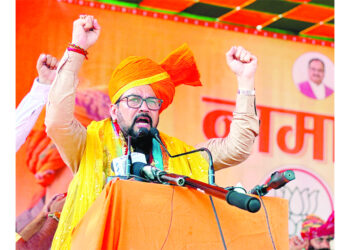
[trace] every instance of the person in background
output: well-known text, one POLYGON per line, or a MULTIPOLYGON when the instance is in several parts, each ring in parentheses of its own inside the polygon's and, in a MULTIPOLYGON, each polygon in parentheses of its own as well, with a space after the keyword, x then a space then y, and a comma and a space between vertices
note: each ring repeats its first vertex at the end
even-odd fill
POLYGON ((16 233, 16 249, 19 250, 33 249, 40 250, 45 250, 50 249, 53 237, 57 228, 60 216, 66 197, 66 193, 62 194, 58 194, 52 197, 50 201, 42 210, 37 216, 34 220, 33 220, 27 225, 18 233, 16 233))
POLYGON ((311 98, 316 99, 323 99, 329 96, 333 93, 333 89, 329 88, 324 82, 325 70, 325 66, 324 62, 320 59, 318 58, 314 58, 310 60, 309 59, 308 68, 308 81, 302 82, 298 85, 300 91, 305 95, 311 98))
POLYGON ((56 71, 58 63, 58 60, 54 57, 48 54, 42 54, 38 57, 36 68, 39 76, 35 79, 31 89, 29 93, 25 96, 16 109, 16 153, 24 143, 28 135, 29 134, 38 118, 38 117, 47 101, 49 91, 52 83, 56 75, 56 71))
POLYGON ((301 238, 294 236, 289 239, 290 250, 330 250, 334 239, 334 210, 329 217, 325 223, 319 216, 313 215, 308 215, 304 220, 302 224, 301 234, 301 238))

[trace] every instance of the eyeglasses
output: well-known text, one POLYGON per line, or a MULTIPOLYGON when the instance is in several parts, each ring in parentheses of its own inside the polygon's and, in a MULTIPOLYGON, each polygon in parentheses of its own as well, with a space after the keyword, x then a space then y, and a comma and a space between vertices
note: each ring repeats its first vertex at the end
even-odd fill
POLYGON ((126 96, 117 101, 116 104, 122 101, 126 100, 128 107, 132 108, 137 109, 141 107, 144 101, 146 102, 147 107, 151 110, 155 111, 160 110, 162 102, 164 101, 155 97, 151 97, 143 98, 141 96, 135 95, 128 95, 130 96, 126 96))

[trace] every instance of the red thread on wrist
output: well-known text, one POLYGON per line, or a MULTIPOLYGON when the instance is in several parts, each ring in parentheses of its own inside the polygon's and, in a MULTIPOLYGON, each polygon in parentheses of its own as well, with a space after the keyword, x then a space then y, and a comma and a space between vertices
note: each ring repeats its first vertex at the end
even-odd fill
POLYGON ((74 44, 70 43, 69 44, 69 45, 67 49, 69 51, 71 51, 84 55, 86 59, 88 59, 87 56, 88 52, 82 48, 74 44))

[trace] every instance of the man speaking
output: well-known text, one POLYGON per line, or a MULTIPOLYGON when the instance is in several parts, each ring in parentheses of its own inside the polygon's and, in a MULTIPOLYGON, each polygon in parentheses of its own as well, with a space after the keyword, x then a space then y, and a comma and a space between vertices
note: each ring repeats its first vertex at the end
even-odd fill
MULTIPOLYGON (((78 81, 77 76, 89 48, 97 41, 101 29, 97 21, 93 16, 83 15, 74 22, 73 29, 72 42, 67 49, 57 70, 57 76, 50 91, 45 123, 47 128, 47 133, 55 143, 65 163, 71 168, 75 175, 70 185, 66 201, 54 239, 52 249, 70 249, 71 233, 96 198, 102 191, 109 176, 115 175, 110 167, 113 159, 127 155, 129 150, 143 152, 146 156, 147 163, 159 169, 186 176, 204 182, 208 181, 208 157, 199 153, 185 157, 169 158, 158 142, 147 135, 139 135, 140 130, 155 128, 158 124, 160 115, 173 101, 176 87, 180 85, 201 86, 198 70, 192 53, 187 45, 183 45, 172 52, 159 64, 148 58, 136 56, 128 57, 119 64, 114 71, 109 82, 108 90, 111 101, 110 110, 110 118, 98 122, 94 121, 85 129, 74 117, 74 99, 78 81)), ((160 133, 160 138, 171 155, 182 153, 201 147, 206 147, 211 151, 215 170, 236 165, 246 159, 249 155, 255 138, 259 131, 259 124, 255 108, 255 101, 254 78, 257 65, 256 57, 241 47, 234 46, 226 54, 227 63, 230 68, 237 76, 239 92, 236 100, 236 108, 228 136, 224 138, 213 138, 194 147, 188 145, 176 138, 160 133)))

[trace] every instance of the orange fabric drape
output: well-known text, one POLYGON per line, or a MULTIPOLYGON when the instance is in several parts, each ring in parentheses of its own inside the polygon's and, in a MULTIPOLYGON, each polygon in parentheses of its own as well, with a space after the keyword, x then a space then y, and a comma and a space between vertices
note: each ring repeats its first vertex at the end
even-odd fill
POLYGON ((35 176, 37 182, 44 187, 50 185, 53 181, 55 177, 57 171, 65 166, 65 164, 61 158, 54 144, 49 137, 48 138, 45 131, 45 127, 43 127, 42 130, 33 130, 29 135, 27 139, 28 141, 27 148, 26 162, 29 169, 35 176))
MULTIPOLYGON (((209 196, 193 189, 130 181, 117 180, 109 183, 85 215, 73 232, 71 249, 214 249, 219 249, 223 248, 222 242, 209 196)), ((263 208, 258 212, 253 214, 229 205, 225 201, 213 197, 214 202, 228 249, 272 249, 272 244, 269 235, 263 208)), ((263 197, 268 212, 272 234, 277 249, 288 249, 288 206, 287 201, 279 198, 263 197)))

